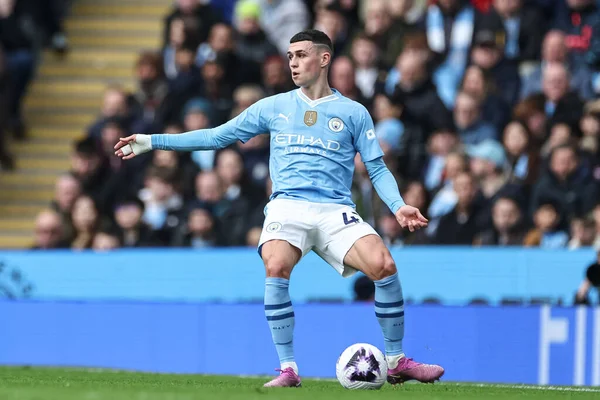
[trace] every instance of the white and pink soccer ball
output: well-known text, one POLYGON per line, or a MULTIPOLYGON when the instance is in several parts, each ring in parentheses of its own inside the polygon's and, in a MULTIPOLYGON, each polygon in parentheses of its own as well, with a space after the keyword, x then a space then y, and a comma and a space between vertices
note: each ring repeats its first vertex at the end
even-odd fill
POLYGON ((336 366, 336 372, 337 378, 341 385, 348 389, 355 389, 370 390, 379 389, 386 383, 388 367, 387 362, 382 352, 375 346, 365 343, 358 343, 350 346, 343 351, 338 360, 336 366))

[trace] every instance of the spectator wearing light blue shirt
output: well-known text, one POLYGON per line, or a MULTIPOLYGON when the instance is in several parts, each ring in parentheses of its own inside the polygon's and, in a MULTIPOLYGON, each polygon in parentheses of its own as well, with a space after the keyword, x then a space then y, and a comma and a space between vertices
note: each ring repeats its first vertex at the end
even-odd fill
POLYGON ((577 65, 572 62, 567 49, 565 41, 566 36, 563 32, 556 30, 552 30, 546 34, 543 42, 542 51, 542 63, 529 73, 522 76, 522 82, 520 98, 523 99, 542 90, 542 80, 545 68, 550 64, 555 63, 559 63, 565 66, 569 73, 570 77, 570 87, 579 94, 580 97, 587 100, 593 98, 595 95, 592 82, 593 75, 586 65, 577 65))
POLYGON ((464 92, 460 92, 456 99, 455 107, 453 112, 454 118, 454 122, 462 143, 469 145, 477 144, 487 139, 497 140, 497 133, 494 126, 481 118, 481 103, 473 96, 464 92))
POLYGON ((374 112, 377 122, 375 125, 375 132, 378 140, 393 152, 397 152, 400 148, 402 136, 404 132, 404 125, 399 119, 402 109, 399 105, 393 104, 389 96, 385 94, 377 94, 374 99, 374 112))
POLYGON ((529 231, 524 241, 524 245, 530 247, 534 246, 548 249, 565 248, 568 242, 569 237, 566 231, 558 229, 560 222, 560 217, 554 204, 550 202, 543 202, 537 209, 534 214, 534 220, 535 228, 529 231))

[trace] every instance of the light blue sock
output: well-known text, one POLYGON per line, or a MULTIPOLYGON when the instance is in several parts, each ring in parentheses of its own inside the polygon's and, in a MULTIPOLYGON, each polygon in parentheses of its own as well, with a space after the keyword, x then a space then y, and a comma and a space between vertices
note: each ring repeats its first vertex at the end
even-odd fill
POLYGON ((402 342, 404 335, 404 305, 401 285, 397 273, 375 282, 375 313, 383 332, 386 356, 394 356, 403 355, 402 342))
POLYGON ((266 317, 279 358, 281 365, 287 365, 294 362, 293 343, 293 333, 295 318, 289 294, 289 280, 281 278, 275 278, 267 277, 265 285, 265 296, 264 300, 266 317))

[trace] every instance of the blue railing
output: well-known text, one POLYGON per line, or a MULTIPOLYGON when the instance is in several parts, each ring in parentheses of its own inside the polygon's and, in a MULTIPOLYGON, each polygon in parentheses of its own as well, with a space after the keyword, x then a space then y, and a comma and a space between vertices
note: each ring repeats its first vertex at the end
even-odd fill
MULTIPOLYGON (((262 302, 264 287, 264 269, 261 261, 254 249, 186 250, 155 249, 151 250, 127 250, 105 253, 56 251, 52 252, 0 251, 0 295, 16 298, 74 300, 127 300, 193 302, 262 302)), ((491 304, 497 304, 504 299, 547 299, 552 303, 572 304, 574 294, 584 275, 586 266, 595 261, 595 252, 590 249, 576 251, 528 249, 492 249, 413 247, 391 251, 398 265, 406 301, 419 303, 429 298, 439 299, 443 304, 464 305, 478 298, 487 300, 491 304)), ((294 270, 290 289, 292 300, 297 304, 318 300, 352 301, 354 278, 344 279, 316 255, 310 253, 294 270)))

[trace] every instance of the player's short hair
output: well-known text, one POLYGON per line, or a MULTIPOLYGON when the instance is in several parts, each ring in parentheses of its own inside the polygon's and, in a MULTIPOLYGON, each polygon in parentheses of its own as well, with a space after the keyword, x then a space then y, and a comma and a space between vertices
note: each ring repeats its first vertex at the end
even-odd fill
POLYGON ((318 46, 326 47, 333 57, 333 44, 331 40, 328 35, 321 31, 313 29, 309 29, 300 32, 294 35, 290 40, 290 44, 303 41, 309 41, 318 46))

